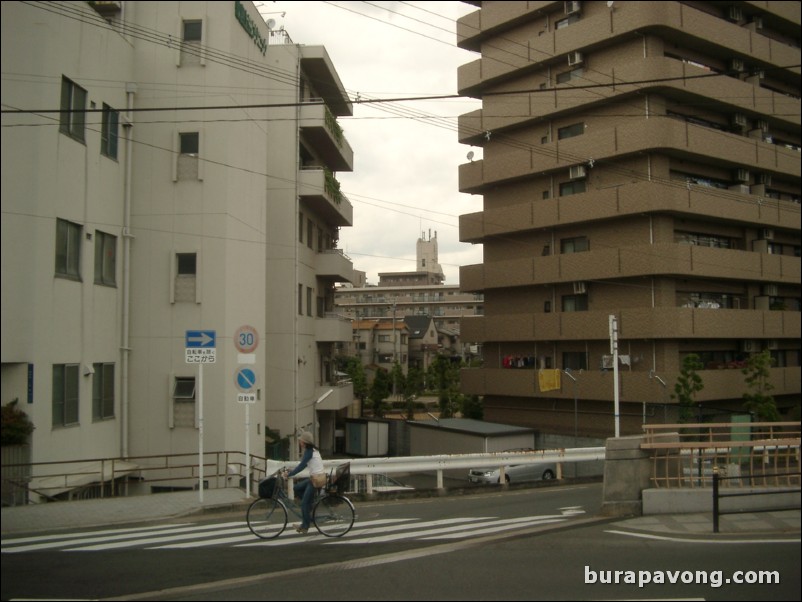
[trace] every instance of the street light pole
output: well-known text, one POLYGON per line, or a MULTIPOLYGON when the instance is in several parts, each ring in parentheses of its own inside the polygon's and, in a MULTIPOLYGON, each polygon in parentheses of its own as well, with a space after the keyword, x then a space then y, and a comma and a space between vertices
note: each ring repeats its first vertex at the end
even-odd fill
POLYGON ((614 408, 615 430, 615 438, 620 438, 620 406, 619 399, 620 395, 619 390, 618 355, 618 332, 617 319, 615 315, 609 315, 609 322, 610 342, 611 352, 613 359, 614 385, 614 408))
POLYGON ((574 445, 577 446, 578 432, 578 411, 577 390, 578 382, 576 378, 571 374, 570 369, 566 369, 562 371, 573 381, 574 385, 574 445))

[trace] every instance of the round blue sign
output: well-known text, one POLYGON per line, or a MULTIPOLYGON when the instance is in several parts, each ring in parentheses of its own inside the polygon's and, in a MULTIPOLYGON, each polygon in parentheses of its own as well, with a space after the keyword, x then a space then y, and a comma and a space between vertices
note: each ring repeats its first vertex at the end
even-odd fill
POLYGON ((235 374, 235 383, 238 389, 243 392, 250 392, 256 384, 256 373, 252 368, 246 367, 240 367, 235 374))

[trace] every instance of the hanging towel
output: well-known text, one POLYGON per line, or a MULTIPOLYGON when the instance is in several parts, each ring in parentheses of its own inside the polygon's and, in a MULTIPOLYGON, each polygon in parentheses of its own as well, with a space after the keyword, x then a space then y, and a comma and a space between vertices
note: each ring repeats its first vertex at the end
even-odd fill
POLYGON ((555 390, 559 390, 561 387, 561 378, 559 369, 543 369, 538 371, 538 376, 540 391, 543 392, 555 390))

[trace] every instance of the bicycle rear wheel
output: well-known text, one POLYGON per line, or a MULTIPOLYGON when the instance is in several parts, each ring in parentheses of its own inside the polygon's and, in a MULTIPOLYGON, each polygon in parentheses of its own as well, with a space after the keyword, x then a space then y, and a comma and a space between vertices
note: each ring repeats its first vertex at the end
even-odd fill
POLYGON ((313 521, 318 531, 325 536, 330 537, 339 537, 344 535, 352 528, 355 518, 355 511, 351 501, 342 496, 336 495, 325 495, 318 500, 313 509, 313 521))
POLYGON ((286 526, 288 518, 287 509, 280 500, 268 498, 260 498, 252 502, 247 511, 247 523, 250 530, 258 537, 264 539, 273 539, 282 533, 286 526))

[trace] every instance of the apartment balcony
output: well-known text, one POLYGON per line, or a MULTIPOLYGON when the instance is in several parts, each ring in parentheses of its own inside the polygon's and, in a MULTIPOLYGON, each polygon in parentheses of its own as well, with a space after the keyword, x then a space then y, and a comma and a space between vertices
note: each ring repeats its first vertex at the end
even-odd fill
POLYGON ((300 124, 301 133, 305 141, 312 146, 325 164, 333 171, 353 171, 354 159, 354 153, 335 117, 325 104, 310 104, 300 106, 300 124))
POLYGON ((709 339, 737 340, 798 339, 802 322, 799 312, 737 309, 708 309, 676 307, 628 308, 600 311, 536 313, 492 316, 463 317, 461 321, 461 339, 477 343, 502 342, 572 341, 609 340, 609 316, 613 311, 619 318, 619 335, 621 339, 640 340, 709 339))
POLYGON ((339 183, 329 170, 319 169, 302 169, 299 173, 299 196, 319 215, 329 224, 340 227, 353 226, 353 207, 348 199, 339 191, 339 183))
MULTIPOLYGON (((573 400, 575 393, 573 381, 564 376, 561 390, 543 392, 539 391, 537 370, 532 369, 478 368, 461 369, 461 392, 470 395, 485 395, 573 400)), ((721 369, 717 370, 701 370, 697 372, 704 384, 704 389, 696 394, 696 398, 700 403, 721 400, 741 399, 746 387, 743 374, 737 369, 721 369)), ((649 377, 649 370, 637 371, 619 370, 620 402, 662 404, 671 401, 668 392, 654 379, 649 377)), ((589 399, 614 402, 613 371, 584 370, 581 374, 574 373, 577 379, 577 391, 579 399, 589 399)), ((798 367, 770 369, 770 381, 773 386, 772 395, 777 396, 800 394, 800 371, 798 367)), ((679 373, 663 373, 661 377, 670 387, 675 383, 679 373)))
POLYGON ((543 257, 526 257, 460 267, 460 286, 463 291, 476 292, 519 286, 530 286, 593 280, 597 282, 602 280, 667 275, 680 278, 694 278, 791 284, 800 284, 801 259, 797 257, 698 246, 679 243, 657 243, 596 250, 579 253, 555 255, 543 257))
POLYGON ((320 343, 341 342, 349 342, 353 340, 353 332, 351 320, 339 315, 327 313, 325 317, 319 317, 315 319, 315 340, 320 343))
MULTIPOLYGON (((704 12, 680 2, 636 2, 616 5, 615 10, 595 10, 589 14, 584 8, 582 18, 569 26, 558 30, 538 31, 533 26, 526 47, 498 44, 483 48, 484 57, 458 68, 458 90, 460 94, 481 95, 482 89, 509 79, 522 69, 531 71, 543 69, 546 63, 562 64, 569 52, 579 50, 589 52, 612 44, 614 39, 641 35, 645 31, 655 32, 681 45, 712 48, 711 52, 744 59, 755 68, 782 68, 799 64, 799 49, 772 39, 751 29, 704 12)), ((505 14, 494 15, 490 5, 480 11, 459 19, 457 37, 462 47, 477 51, 478 45, 471 38, 476 37, 479 42, 505 19, 505 14)), ((535 15, 541 10, 540 3, 519 3, 517 24, 526 23, 529 15, 535 15)))
POLYGON ((337 411, 348 407, 353 403, 354 399, 353 382, 345 380, 330 384, 324 384, 317 388, 316 393, 318 399, 332 389, 332 392, 320 403, 315 406, 315 410, 330 410, 337 411))
POLYGON ((326 104, 336 116, 353 116, 353 105, 324 46, 313 46, 299 45, 301 67, 315 86, 315 92, 325 100, 326 104))
POLYGON ((705 69, 671 58, 662 56, 645 58, 615 66, 615 86, 612 79, 598 72, 592 75, 592 83, 604 84, 609 82, 611 86, 576 90, 566 93, 564 85, 554 88, 552 92, 537 91, 526 94, 486 96, 483 100, 483 108, 460 116, 458 122, 458 134, 460 143, 480 145, 486 131, 497 132, 538 122, 581 107, 589 107, 614 100, 624 101, 634 93, 641 95, 649 92, 648 85, 641 84, 637 86, 622 85, 620 81, 654 81, 659 94, 684 99, 711 99, 722 108, 741 113, 751 118, 763 119, 798 128, 800 124, 799 99, 731 77, 693 77, 710 75, 705 69))
MULTIPOLYGON (((481 194, 488 187, 561 170, 567 180, 569 167, 579 164, 587 164, 591 155, 595 162, 609 161, 633 155, 655 152, 705 164, 725 165, 732 169, 740 168, 798 178, 802 175, 799 153, 761 140, 688 124, 679 120, 650 119, 638 121, 631 120, 611 128, 541 145, 536 149, 521 149, 514 146, 500 147, 482 160, 459 165, 459 188, 462 193, 481 194)), ((592 168, 588 167, 589 177, 592 178, 592 168)))
POLYGON ((337 282, 346 282, 355 283, 356 279, 352 261, 340 249, 332 249, 316 253, 315 258, 315 272, 318 277, 330 278, 337 282))
POLYGON ((746 195, 742 193, 695 185, 684 185, 645 181, 544 200, 530 201, 460 216, 460 242, 482 243, 486 237, 511 234, 601 220, 640 215, 655 212, 681 214, 702 218, 711 217, 719 218, 726 217, 728 221, 740 222, 749 227, 774 228, 799 231, 799 217, 796 205, 758 195, 746 195))

